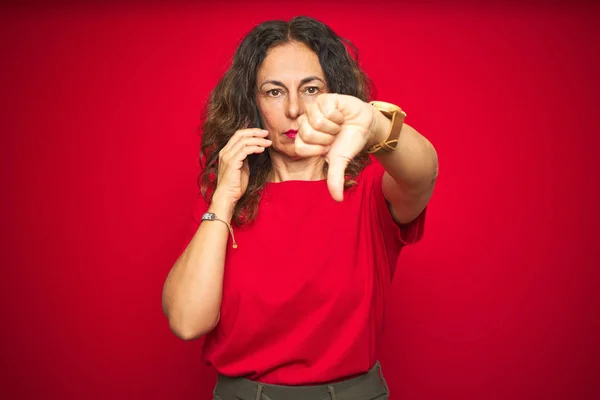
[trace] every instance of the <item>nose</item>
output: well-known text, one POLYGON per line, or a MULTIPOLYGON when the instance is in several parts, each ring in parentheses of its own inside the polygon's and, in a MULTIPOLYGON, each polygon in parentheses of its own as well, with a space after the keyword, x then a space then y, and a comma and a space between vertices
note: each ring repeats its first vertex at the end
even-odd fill
POLYGON ((288 118, 292 119, 296 119, 304 113, 305 107, 304 102, 299 95, 295 93, 291 93, 287 98, 287 102, 288 102, 286 111, 288 118))

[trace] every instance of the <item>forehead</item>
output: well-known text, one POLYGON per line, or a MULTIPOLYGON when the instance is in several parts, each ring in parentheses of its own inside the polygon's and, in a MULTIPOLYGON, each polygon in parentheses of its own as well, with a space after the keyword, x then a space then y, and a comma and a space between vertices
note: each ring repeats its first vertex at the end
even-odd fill
POLYGON ((312 50, 302 43, 295 42, 291 42, 271 48, 259 69, 257 76, 259 85, 262 81, 272 79, 284 82, 292 82, 303 79, 307 76, 316 76, 325 79, 318 57, 312 50))

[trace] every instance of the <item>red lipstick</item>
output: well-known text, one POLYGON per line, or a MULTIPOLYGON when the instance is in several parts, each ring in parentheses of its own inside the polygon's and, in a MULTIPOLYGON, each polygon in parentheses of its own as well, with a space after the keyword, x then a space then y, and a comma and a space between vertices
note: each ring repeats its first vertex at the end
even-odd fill
POLYGON ((297 135, 297 131, 295 130, 289 130, 284 133, 284 135, 285 135, 291 139, 293 140, 296 136, 297 135))

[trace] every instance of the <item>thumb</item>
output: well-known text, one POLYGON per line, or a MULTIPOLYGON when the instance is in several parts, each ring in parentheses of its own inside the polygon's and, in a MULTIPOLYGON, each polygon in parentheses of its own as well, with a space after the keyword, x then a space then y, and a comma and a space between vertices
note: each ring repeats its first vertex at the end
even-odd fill
POLYGON ((345 172, 347 166, 350 160, 347 159, 342 156, 335 156, 329 160, 328 174, 327 179, 327 183, 329 191, 331 195, 334 200, 339 202, 343 201, 344 184, 345 172))

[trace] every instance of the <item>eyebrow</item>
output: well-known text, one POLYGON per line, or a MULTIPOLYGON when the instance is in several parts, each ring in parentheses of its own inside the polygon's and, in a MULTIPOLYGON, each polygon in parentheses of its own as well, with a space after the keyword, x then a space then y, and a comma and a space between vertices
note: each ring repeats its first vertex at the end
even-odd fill
MULTIPOLYGON (((301 80, 300 85, 301 86, 307 83, 312 81, 317 80, 325 84, 324 80, 316 76, 310 76, 301 80)), ((271 84, 279 86, 286 88, 286 87, 282 82, 275 80, 270 80, 263 82, 260 86, 260 88, 267 84, 271 84)))

